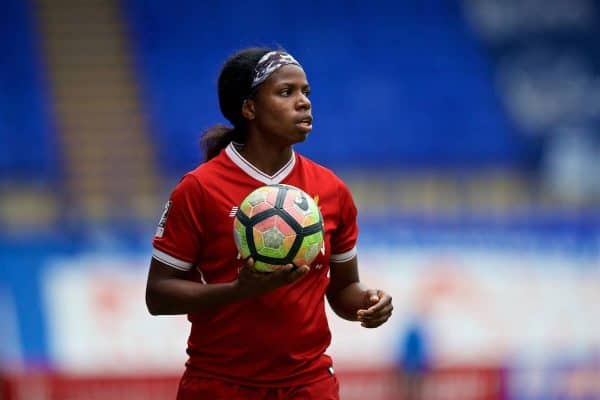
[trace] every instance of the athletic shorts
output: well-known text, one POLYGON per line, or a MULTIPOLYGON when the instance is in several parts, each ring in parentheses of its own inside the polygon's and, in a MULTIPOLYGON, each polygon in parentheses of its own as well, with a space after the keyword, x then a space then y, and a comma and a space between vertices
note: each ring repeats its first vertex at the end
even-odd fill
POLYGON ((214 379, 208 378, 189 376, 185 373, 180 382, 177 396, 177 400, 339 400, 339 383, 336 375, 331 375, 326 378, 310 384, 289 387, 269 388, 246 386, 214 379))

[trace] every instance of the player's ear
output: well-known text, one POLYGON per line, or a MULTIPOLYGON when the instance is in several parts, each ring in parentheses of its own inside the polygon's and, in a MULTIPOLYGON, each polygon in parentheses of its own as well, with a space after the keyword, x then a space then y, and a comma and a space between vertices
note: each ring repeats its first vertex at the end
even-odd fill
POLYGON ((255 118, 255 105, 254 100, 250 98, 251 99, 247 99, 243 102, 242 109, 242 115, 245 119, 250 120, 254 120, 255 118))

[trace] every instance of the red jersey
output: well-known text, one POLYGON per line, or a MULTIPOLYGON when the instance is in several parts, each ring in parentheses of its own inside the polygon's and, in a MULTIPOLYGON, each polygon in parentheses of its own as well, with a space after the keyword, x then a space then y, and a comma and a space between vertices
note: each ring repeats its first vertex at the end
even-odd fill
POLYGON ((272 176, 266 175, 243 158, 232 143, 217 156, 185 175, 173 191, 166 206, 153 242, 153 257, 165 264, 181 270, 193 270, 193 279, 205 283, 221 283, 235 281, 243 261, 239 259, 233 236, 233 221, 237 207, 250 192, 263 185, 281 183, 295 186, 303 190, 315 199, 321 210, 325 231, 324 246, 305 277, 291 284, 243 301, 188 315, 192 324, 187 350, 189 358, 186 364, 189 374, 257 386, 283 386, 305 384, 326 377, 332 362, 325 352, 330 343, 331 336, 326 317, 324 299, 329 280, 329 263, 347 261, 356 256, 357 226, 357 210, 348 188, 333 172, 295 153, 284 167, 272 176))

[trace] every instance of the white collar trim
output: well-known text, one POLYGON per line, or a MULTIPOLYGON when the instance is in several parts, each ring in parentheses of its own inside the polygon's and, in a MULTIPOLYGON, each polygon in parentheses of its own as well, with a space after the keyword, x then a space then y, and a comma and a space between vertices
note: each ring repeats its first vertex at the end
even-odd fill
POLYGON ((272 175, 268 175, 257 168, 243 157, 236 148, 233 142, 225 148, 225 152, 234 164, 235 164, 243 171, 251 177, 265 184, 277 184, 283 181, 291 172, 295 166, 296 160, 295 152, 292 149, 292 154, 289 161, 278 171, 272 175))

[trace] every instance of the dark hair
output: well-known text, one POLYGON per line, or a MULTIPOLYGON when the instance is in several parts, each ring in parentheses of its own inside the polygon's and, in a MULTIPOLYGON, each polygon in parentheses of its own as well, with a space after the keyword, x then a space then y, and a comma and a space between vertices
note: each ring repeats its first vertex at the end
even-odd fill
POLYGON ((232 141, 244 143, 246 132, 246 122, 241 112, 244 101, 252 95, 251 85, 255 68, 261 58, 272 49, 264 48, 249 48, 238 52, 229 58, 222 67, 218 80, 218 95, 221 114, 234 126, 230 127, 221 124, 210 127, 201 136, 201 147, 203 148, 206 161, 214 157, 232 141))

